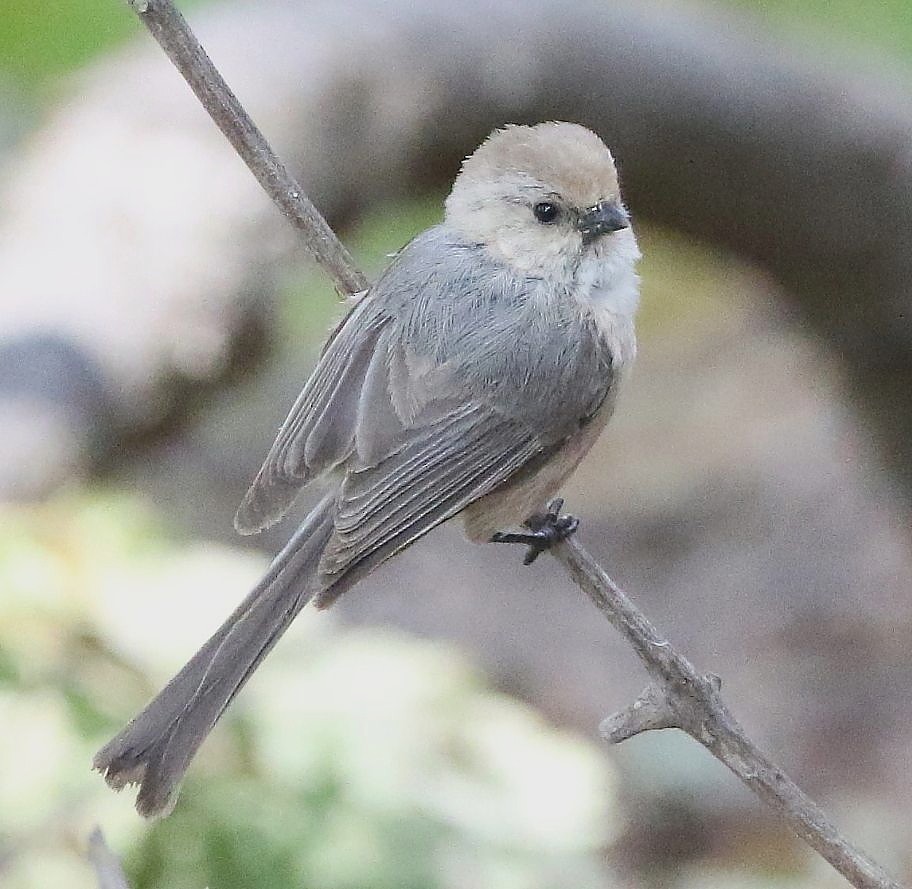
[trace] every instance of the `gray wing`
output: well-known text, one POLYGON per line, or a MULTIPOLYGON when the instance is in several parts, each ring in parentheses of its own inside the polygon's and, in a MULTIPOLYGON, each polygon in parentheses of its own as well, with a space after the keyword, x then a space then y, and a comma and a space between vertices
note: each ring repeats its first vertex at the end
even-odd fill
POLYGON ((458 379, 458 364, 433 365, 412 355, 401 338, 401 328, 380 314, 367 320, 354 319, 357 333, 342 328, 326 352, 279 434, 237 515, 244 528, 280 517, 304 483, 333 467, 341 474, 333 533, 320 564, 322 585, 327 586, 356 569, 359 576, 497 486, 542 450, 541 442, 524 424, 505 415, 490 403, 466 396, 458 379))
POLYGON ((380 336, 391 319, 387 314, 378 311, 364 298, 352 310, 335 331, 325 347, 317 365, 280 429, 263 465, 245 496, 235 516, 235 527, 241 534, 253 533, 274 524, 284 516, 302 487, 313 478, 344 461, 350 455, 363 382, 380 336))
POLYGON ((344 578, 346 587, 437 525, 461 511, 466 506, 499 486, 544 451, 540 442, 523 424, 508 418, 489 406, 472 403, 453 409, 425 425, 411 429, 406 443, 378 463, 349 471, 342 482, 337 503, 334 531, 322 555, 319 572, 324 592, 317 597, 318 606, 328 605, 341 590, 332 587, 344 578))
POLYGON ((431 230, 404 249, 374 288, 351 312, 328 344, 312 376, 281 429, 235 520, 239 530, 253 531, 280 519, 303 484, 316 476, 330 471, 339 479, 335 528, 320 563, 326 587, 354 571, 358 576, 511 477, 522 466, 573 433, 610 385, 591 335, 567 328, 580 316, 548 317, 525 281, 506 276, 501 268, 486 268, 482 257, 439 229, 431 230))

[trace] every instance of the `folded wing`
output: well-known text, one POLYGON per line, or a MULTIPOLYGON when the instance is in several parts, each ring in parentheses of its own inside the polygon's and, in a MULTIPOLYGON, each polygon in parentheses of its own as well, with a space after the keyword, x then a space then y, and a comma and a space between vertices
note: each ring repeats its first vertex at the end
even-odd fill
POLYGON ((317 606, 326 607, 340 592, 419 537, 503 483, 544 450, 527 428, 485 405, 470 403, 450 410, 427 425, 412 428, 408 441, 376 465, 348 471, 338 494, 334 533, 326 546, 319 567, 322 591, 317 598, 317 606))
POLYGON ((381 336, 390 321, 390 317, 373 309, 367 300, 363 300, 350 313, 327 345, 314 371, 281 427, 264 463, 244 498, 235 517, 235 526, 240 533, 249 534, 270 526, 283 517, 304 485, 315 477, 341 463, 349 456, 352 449, 364 379, 381 336))

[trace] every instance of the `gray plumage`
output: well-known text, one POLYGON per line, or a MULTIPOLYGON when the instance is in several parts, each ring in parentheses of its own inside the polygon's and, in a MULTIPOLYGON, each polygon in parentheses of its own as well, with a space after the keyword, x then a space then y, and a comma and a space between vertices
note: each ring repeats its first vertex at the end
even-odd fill
POLYGON ((588 449, 611 410, 618 367, 613 366, 613 328, 596 304, 581 300, 572 274, 563 281, 523 272, 450 225, 428 229, 402 250, 370 292, 357 302, 331 336, 316 367, 277 436, 235 519, 238 530, 249 534, 282 519, 303 486, 318 478, 327 492, 249 596, 163 691, 116 737, 97 754, 94 765, 114 788, 139 782, 137 807, 144 816, 168 813, 191 758, 230 702, 308 600, 323 608, 377 566, 440 523, 465 510, 470 537, 486 540, 501 521, 517 523, 542 506, 541 497, 556 488, 588 449))
POLYGON ((488 479, 457 433, 483 434, 493 456, 520 453, 527 459, 573 434, 598 408, 610 389, 611 354, 594 318, 587 315, 570 292, 560 293, 541 279, 518 276, 440 225, 419 236, 400 253, 370 293, 350 313, 325 348, 317 368, 279 432, 261 470, 237 513, 236 525, 243 534, 258 530, 282 518, 303 484, 326 471, 341 474, 340 513, 345 514, 350 491, 376 485, 391 495, 406 482, 414 496, 415 467, 406 461, 423 458, 423 496, 435 502, 435 471, 461 466, 467 471, 459 500, 461 505, 480 496, 475 487, 499 483, 506 475, 499 469, 488 479))

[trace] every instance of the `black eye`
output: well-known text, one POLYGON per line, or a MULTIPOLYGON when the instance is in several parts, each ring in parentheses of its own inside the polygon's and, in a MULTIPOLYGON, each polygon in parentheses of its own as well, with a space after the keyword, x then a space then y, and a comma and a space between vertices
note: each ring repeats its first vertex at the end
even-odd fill
POLYGON ((555 222, 561 213, 558 205, 552 202, 539 202, 533 206, 532 210, 536 220, 543 224, 550 224, 555 222))

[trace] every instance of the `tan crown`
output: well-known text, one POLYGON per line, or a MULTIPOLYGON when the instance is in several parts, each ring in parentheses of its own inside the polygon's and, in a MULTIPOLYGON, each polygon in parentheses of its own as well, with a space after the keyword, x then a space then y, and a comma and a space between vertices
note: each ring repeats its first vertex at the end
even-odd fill
POLYGON ((619 186, 613 158, 608 148, 596 134, 581 125, 563 122, 549 122, 532 126, 510 125, 493 133, 464 162, 456 185, 523 176, 553 190, 572 206, 587 207, 603 199, 619 198, 619 186))

